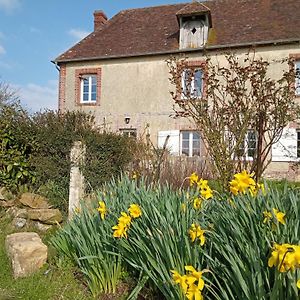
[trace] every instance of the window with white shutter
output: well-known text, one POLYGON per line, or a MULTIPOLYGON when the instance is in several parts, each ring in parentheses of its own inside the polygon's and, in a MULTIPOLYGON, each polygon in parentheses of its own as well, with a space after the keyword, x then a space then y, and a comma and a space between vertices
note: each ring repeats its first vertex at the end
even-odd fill
POLYGON ((272 146, 272 161, 281 161, 285 162, 296 161, 298 156, 298 149, 299 145, 298 138, 299 138, 297 130, 294 128, 289 128, 285 127, 283 131, 282 135, 278 142, 273 145, 272 146))
POLYGON ((171 130, 169 131, 159 131, 158 134, 158 148, 163 148, 165 144, 167 137, 169 136, 166 146, 166 148, 171 154, 175 155, 179 155, 179 149, 180 135, 180 131, 178 130, 171 130))

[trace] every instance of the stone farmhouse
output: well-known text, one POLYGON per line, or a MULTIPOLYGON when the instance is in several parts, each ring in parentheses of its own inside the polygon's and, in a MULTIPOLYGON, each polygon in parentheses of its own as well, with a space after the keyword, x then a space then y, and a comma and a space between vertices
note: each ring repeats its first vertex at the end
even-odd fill
MULTIPOLYGON (((212 57, 218 54, 218 62, 224 60, 224 52, 230 50, 240 55, 247 53, 250 47, 255 47, 257 54, 268 60, 285 58, 291 56, 295 58, 295 68, 300 69, 300 0, 213 0, 202 2, 194 1, 187 3, 123 10, 108 20, 103 11, 94 11, 94 31, 89 35, 53 61, 60 70, 59 81, 59 110, 63 112, 69 110, 77 110, 94 113, 98 125, 108 130, 131 136, 148 136, 155 145, 162 146, 169 134, 168 147, 173 155, 206 156, 201 137, 192 124, 184 118, 176 119, 170 117, 173 112, 173 101, 170 95, 171 86, 166 61, 171 55, 184 54, 188 57, 190 67, 195 70, 192 84, 196 93, 201 94, 203 87, 201 68, 207 53, 212 57)), ((297 179, 298 174, 294 170, 294 166, 300 155, 300 126, 295 123, 286 128, 281 139, 272 149, 272 162, 268 168, 267 175, 297 179)), ((300 88, 296 88, 295 97, 300 97, 300 88)), ((283 70, 273 69, 274 77, 283 70)), ((250 134, 246 139, 254 139, 250 134)))

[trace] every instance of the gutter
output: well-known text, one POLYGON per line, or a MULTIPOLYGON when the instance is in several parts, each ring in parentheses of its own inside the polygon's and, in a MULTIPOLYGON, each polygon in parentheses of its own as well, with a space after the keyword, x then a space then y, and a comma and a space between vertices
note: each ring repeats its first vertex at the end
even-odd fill
POLYGON ((300 38, 296 39, 286 39, 269 41, 265 41, 250 43, 244 43, 224 45, 207 46, 203 48, 183 49, 165 51, 157 52, 142 53, 138 53, 127 55, 113 55, 94 57, 79 58, 69 59, 56 59, 50 62, 55 64, 57 68, 60 63, 75 62, 86 61, 103 60, 114 59, 127 58, 140 57, 151 56, 171 54, 180 54, 189 53, 204 52, 216 50, 222 50, 234 48, 242 48, 249 47, 273 45, 298 44, 300 45, 300 38))

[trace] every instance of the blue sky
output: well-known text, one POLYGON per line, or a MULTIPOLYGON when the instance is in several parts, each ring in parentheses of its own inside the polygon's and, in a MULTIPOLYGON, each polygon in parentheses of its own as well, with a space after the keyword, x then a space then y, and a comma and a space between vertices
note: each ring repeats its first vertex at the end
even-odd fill
POLYGON ((35 111, 46 108, 57 109, 58 81, 58 73, 51 61, 93 30, 93 10, 103 10, 109 18, 124 9, 185 2, 189 1, 179 0, 125 1, 77 0, 0 0, 0 80, 10 84, 17 91, 24 106, 31 111, 35 111))

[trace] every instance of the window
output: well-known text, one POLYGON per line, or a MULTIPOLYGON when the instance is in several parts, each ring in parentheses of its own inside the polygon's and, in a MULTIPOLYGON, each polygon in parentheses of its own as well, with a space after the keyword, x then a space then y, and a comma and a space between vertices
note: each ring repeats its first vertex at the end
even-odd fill
POLYGON ((295 84, 295 92, 297 96, 300 96, 300 61, 296 61, 295 64, 296 77, 295 84))
POLYGON ((180 135, 181 139, 181 154, 184 155, 191 157, 194 156, 200 156, 200 136, 199 132, 193 131, 182 131, 180 135))
POLYGON ((95 102, 97 101, 97 76, 95 75, 83 75, 81 78, 81 101, 82 103, 95 102))
POLYGON ((81 68, 75 70, 75 93, 76 105, 80 106, 84 105, 91 106, 100 105, 101 83, 101 75, 102 73, 101 68, 81 68))
POLYGON ((136 138, 137 136, 137 130, 132 128, 125 128, 123 129, 119 129, 122 135, 128 137, 132 138, 136 138))
POLYGON ((198 16, 194 16, 182 17, 180 21, 181 25, 180 34, 180 39, 179 43, 180 49, 185 49, 198 48, 202 47, 206 44, 208 37, 208 16, 206 15, 202 15, 198 16))
POLYGON ((189 98, 199 98, 202 96, 203 82, 203 71, 200 69, 188 69, 183 71, 182 76, 182 98, 186 99, 189 98))
POLYGON ((248 131, 244 140, 244 143, 241 144, 239 150, 238 156, 242 157, 246 157, 246 159, 253 159, 256 153, 257 147, 257 135, 255 131, 253 130, 248 130, 248 131))

